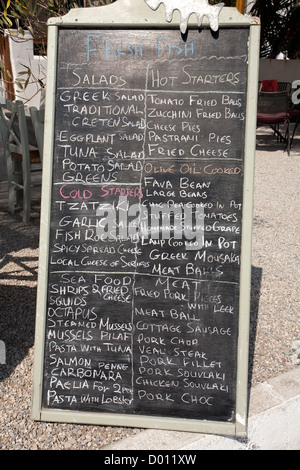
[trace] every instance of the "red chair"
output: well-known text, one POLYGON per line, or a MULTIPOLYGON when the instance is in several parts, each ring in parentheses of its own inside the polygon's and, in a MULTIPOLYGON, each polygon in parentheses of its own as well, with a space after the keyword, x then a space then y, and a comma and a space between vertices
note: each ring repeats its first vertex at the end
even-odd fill
POLYGON ((290 156, 290 125, 289 102, 289 95, 285 92, 260 92, 258 97, 257 120, 257 125, 268 125, 280 139, 281 142, 285 142, 288 154, 290 156), (285 134, 280 131, 280 125, 284 125, 286 127, 285 134))
POLYGON ((259 91, 262 92, 277 92, 279 91, 278 86, 278 81, 275 79, 271 79, 273 80, 262 80, 264 81, 260 82, 260 86, 259 91))
POLYGON ((292 84, 289 82, 285 82, 277 81, 276 79, 273 79, 269 80, 263 80, 259 82, 259 91, 262 92, 285 92, 289 94, 291 94, 292 88, 292 84))

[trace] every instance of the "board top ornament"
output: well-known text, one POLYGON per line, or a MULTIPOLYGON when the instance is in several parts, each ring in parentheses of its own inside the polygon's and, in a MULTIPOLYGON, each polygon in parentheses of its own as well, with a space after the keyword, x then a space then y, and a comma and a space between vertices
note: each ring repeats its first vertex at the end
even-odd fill
POLYGON ((183 2, 182 0, 145 0, 146 3, 151 9, 156 10, 162 2, 164 4, 165 8, 166 21, 171 22, 175 10, 179 11, 181 16, 180 25, 180 29, 183 34, 186 32, 189 18, 193 13, 196 14, 199 28, 202 23, 203 16, 207 17, 209 21, 211 29, 216 32, 219 28, 219 15, 225 3, 220 3, 216 5, 210 5, 208 0, 187 0, 183 2))
POLYGON ((48 26, 61 27, 65 25, 68 27, 79 27, 88 25, 92 27, 118 27, 131 29, 136 27, 149 28, 154 28, 170 26, 172 28, 179 25, 182 33, 186 32, 188 23, 195 27, 200 27, 201 23, 210 26, 212 30, 217 31, 220 25, 223 27, 247 27, 260 24, 259 19, 241 14, 236 7, 229 7, 223 8, 223 4, 214 5, 210 5, 208 0, 118 0, 103 6, 84 8, 72 8, 65 16, 49 18, 47 22, 48 26), (158 8, 164 2, 165 8, 158 8))

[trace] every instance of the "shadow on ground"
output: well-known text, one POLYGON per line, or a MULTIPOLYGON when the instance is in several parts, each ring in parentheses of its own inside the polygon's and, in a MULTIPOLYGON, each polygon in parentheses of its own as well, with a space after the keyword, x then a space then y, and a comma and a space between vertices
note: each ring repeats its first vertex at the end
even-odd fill
POLYGON ((23 224, 21 214, 10 215, 1 208, 0 213, 0 340, 4 342, 5 348, 5 364, 0 364, 0 381, 9 376, 15 368, 24 358, 34 343, 35 319, 37 280, 39 229, 39 221, 38 212, 28 226, 23 224))

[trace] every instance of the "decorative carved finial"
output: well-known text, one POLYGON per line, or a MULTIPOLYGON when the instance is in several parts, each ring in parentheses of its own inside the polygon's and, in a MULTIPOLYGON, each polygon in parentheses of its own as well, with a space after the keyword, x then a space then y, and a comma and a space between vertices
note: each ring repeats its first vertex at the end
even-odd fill
POLYGON ((191 14, 195 13, 197 17, 198 23, 199 28, 202 23, 203 16, 205 16, 209 19, 210 26, 213 31, 217 31, 219 27, 219 16, 220 12, 224 5, 224 3, 220 3, 216 5, 210 5, 208 0, 145 0, 146 3, 151 9, 156 10, 162 2, 165 7, 166 21, 170 22, 172 19, 174 10, 179 10, 181 17, 180 25, 180 29, 183 34, 186 32, 188 21, 191 14))

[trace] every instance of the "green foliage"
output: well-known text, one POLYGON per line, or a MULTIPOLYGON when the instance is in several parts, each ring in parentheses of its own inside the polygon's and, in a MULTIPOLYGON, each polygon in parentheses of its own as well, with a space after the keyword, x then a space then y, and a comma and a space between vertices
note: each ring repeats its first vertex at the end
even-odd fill
MULTIPOLYGON (((3 34, 5 30, 14 39, 16 33, 12 30, 17 30, 18 34, 18 41, 20 41, 24 30, 28 30, 35 41, 35 55, 38 48, 41 55, 45 55, 47 38, 47 20, 51 17, 65 15, 71 8, 99 6, 112 3, 116 0, 0 0, 0 34, 3 34)), ((24 70, 20 72, 15 80, 15 84, 19 92, 25 90, 29 83, 36 83, 41 87, 45 86, 38 78, 33 76, 32 72, 29 66, 24 65, 24 70)), ((11 78, 4 66, 4 62, 0 57, 0 75, 5 81, 9 82, 11 78)))
POLYGON ((251 10, 251 15, 260 17, 261 23, 261 57, 275 58, 279 52, 287 51, 289 58, 299 58, 300 54, 300 10, 299 1, 295 0, 256 0, 254 5, 251 10))
POLYGON ((64 15, 72 8, 76 8, 81 6, 88 7, 92 6, 103 5, 114 2, 116 0, 32 0, 0 0, 0 32, 6 29, 18 29, 21 33, 23 29, 28 29, 33 36, 37 36, 46 35, 46 25, 48 18, 55 16, 60 16, 64 15))
POLYGON ((2 14, 0 11, 0 31, 7 29, 16 29, 21 32, 24 29, 28 29, 32 35, 46 35, 46 23, 48 18, 52 16, 63 15, 67 13, 68 9, 77 6, 75 1, 59 0, 0 0, 2 14))
MULTIPOLYGON (((275 58, 281 52, 287 51, 289 59, 300 59, 300 4, 299 0, 255 0, 250 11, 250 15, 259 17, 261 22, 261 57, 268 58, 275 58)), ((222 1, 227 6, 236 6, 236 0, 210 0, 210 4, 216 4, 222 1)), ((251 4, 250 0, 247 2, 251 4)))

